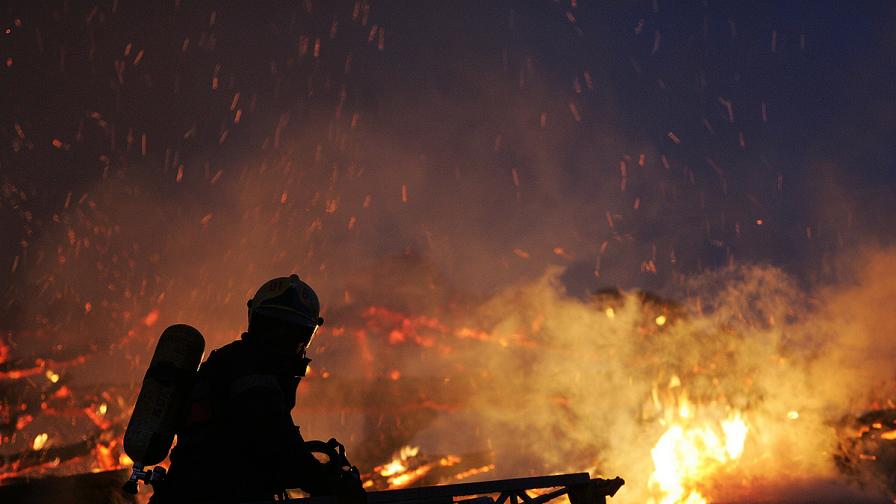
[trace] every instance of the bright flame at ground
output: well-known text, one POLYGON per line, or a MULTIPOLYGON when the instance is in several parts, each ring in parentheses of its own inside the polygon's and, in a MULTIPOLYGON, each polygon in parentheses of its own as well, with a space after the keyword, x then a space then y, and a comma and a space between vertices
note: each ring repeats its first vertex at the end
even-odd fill
POLYGON ((697 489, 701 480, 711 475, 723 466, 740 458, 749 429, 739 413, 735 413, 725 420, 718 422, 701 422, 696 425, 686 420, 673 423, 661 437, 651 452, 655 469, 649 480, 650 491, 655 497, 648 500, 652 504, 691 504, 706 503, 707 499, 697 489))
POLYGON ((384 477, 389 477, 407 470, 407 468, 401 459, 395 459, 381 468, 377 471, 384 477))
POLYGON ((390 488, 401 488, 406 486, 428 473, 431 468, 430 466, 423 466, 410 470, 408 460, 418 455, 419 451, 419 447, 415 446, 405 446, 400 449, 399 454, 389 463, 382 466, 375 467, 374 470, 382 476, 387 478, 387 482, 390 488))

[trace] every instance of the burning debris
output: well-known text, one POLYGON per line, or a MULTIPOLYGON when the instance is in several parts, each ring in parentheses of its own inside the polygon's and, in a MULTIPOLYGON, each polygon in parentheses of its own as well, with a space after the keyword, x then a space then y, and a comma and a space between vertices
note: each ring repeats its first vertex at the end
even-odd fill
MULTIPOLYGON (((504 292, 475 310, 459 306, 414 315, 389 306, 362 306, 322 337, 323 355, 342 356, 311 372, 300 401, 299 416, 323 413, 363 416, 361 434, 351 449, 363 459, 365 489, 378 490, 430 485, 524 473, 521 463, 534 473, 579 468, 599 473, 622 464, 631 475, 627 493, 657 503, 710 501, 718 494, 716 482, 755 473, 767 447, 783 442, 779 430, 796 440, 794 427, 813 425, 815 412, 795 398, 784 408, 754 362, 772 359, 781 366, 781 349, 752 341, 771 329, 768 316, 777 317, 775 303, 727 313, 728 302, 719 297, 701 313, 654 296, 620 292, 602 294, 583 303, 558 292, 555 277, 549 275, 540 283, 504 292), (469 416, 476 426, 469 436, 476 446, 492 446, 488 451, 455 450, 428 456, 418 440, 445 436, 446 423, 465 425, 469 416), (606 428, 619 433, 628 428, 637 433, 631 444, 617 444, 599 433, 606 428), (607 412, 587 392, 611 395, 617 407, 607 412), (443 377, 427 379, 411 363, 422 361, 443 377), (368 354, 341 350, 365 341, 368 354), (521 364, 533 375, 520 375, 507 371, 521 364), (359 369, 358 378, 347 378, 338 369, 359 369), (609 354, 620 365, 607 368, 609 354), (384 460, 383 453, 395 452, 391 461, 384 460), (619 451, 631 452, 628 463, 619 451), (457 313, 468 313, 461 324, 457 313), (501 394, 514 389, 514 398, 501 394), (763 347, 768 354, 753 354, 763 347)), ((12 432, 22 449, 3 458, 7 477, 113 469, 130 465, 120 448, 122 417, 127 418, 127 401, 112 387, 92 395, 79 387, 57 394, 68 382, 65 371, 4 381, 9 391, 18 390, 17 401, 41 400, 47 403, 31 421, 12 432), (67 419, 74 411, 97 430, 74 443, 63 442, 59 432, 41 426, 42 417, 67 419)), ((892 438, 888 410, 840 422, 838 467, 855 480, 887 486, 892 461, 886 451, 892 438)), ((826 455, 797 447, 799 457, 817 457, 820 464, 826 455)), ((728 292, 752 297, 751 287, 744 285, 728 292)), ((788 326, 793 337, 798 337, 798 326, 788 326)))
POLYGON ((896 495, 896 426, 896 407, 869 411, 858 417, 848 417, 843 419, 838 430, 840 442, 839 449, 835 457, 839 469, 845 474, 856 479, 861 483, 896 495))
POLYGON ((421 453, 419 446, 403 446, 393 457, 391 462, 374 467, 370 473, 364 474, 364 488, 370 491, 404 488, 410 486, 428 486, 449 483, 469 478, 492 471, 495 467, 493 456, 490 452, 454 455, 427 456, 421 453))
POLYGON ((64 361, 35 358, 32 363, 27 360, 0 362, 0 398, 0 443, 5 449, 0 457, 0 480, 40 476, 49 471, 58 474, 72 474, 121 468, 131 462, 121 450, 122 423, 129 413, 128 401, 133 391, 119 386, 84 386, 71 383, 67 376, 68 371, 85 363, 87 359, 83 354, 64 361), (76 435, 72 436, 72 426, 76 435))

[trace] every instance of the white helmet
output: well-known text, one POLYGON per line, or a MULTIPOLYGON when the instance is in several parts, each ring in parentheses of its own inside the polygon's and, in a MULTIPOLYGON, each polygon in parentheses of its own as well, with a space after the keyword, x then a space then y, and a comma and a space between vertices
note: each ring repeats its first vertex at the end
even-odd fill
POLYGON ((300 279, 295 273, 287 277, 278 277, 264 283, 247 303, 250 324, 253 316, 260 313, 267 317, 290 323, 314 328, 323 324, 323 320, 320 316, 320 303, 318 297, 312 288, 300 279))

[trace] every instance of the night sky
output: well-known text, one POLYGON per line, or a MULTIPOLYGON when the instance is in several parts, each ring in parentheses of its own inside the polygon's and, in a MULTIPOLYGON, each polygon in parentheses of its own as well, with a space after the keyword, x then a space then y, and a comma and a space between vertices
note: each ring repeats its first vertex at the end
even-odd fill
POLYGON ((409 2, 328 2, 220 3, 181 0, 162 2, 8 2, 3 10, 0 128, 2 329, 9 331, 37 328, 87 332, 79 313, 87 301, 120 323, 181 292, 174 318, 199 310, 227 314, 228 325, 240 320, 242 297, 264 277, 297 269, 336 302, 347 279, 393 254, 411 254, 433 264, 453 287, 476 294, 541 274, 549 263, 562 265, 571 295, 613 286, 671 292, 683 275, 731 264, 770 263, 811 284, 837 279, 840 264, 856 250, 893 241, 894 182, 896 11, 888 2, 409 2))

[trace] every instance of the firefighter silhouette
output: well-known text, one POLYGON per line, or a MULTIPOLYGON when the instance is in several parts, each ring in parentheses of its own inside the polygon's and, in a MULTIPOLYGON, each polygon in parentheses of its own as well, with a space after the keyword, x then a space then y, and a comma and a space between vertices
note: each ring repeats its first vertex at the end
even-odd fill
POLYGON ((336 495, 341 502, 365 502, 365 496, 357 470, 345 459, 344 450, 338 442, 305 442, 290 413, 295 404, 296 390, 309 364, 306 352, 323 320, 319 315, 320 305, 316 293, 296 275, 266 281, 248 303, 248 328, 241 338, 212 352, 196 373, 177 432, 177 443, 170 455, 170 468, 163 480, 155 482, 151 504, 258 501, 284 497, 286 488, 300 488, 312 495, 336 495), (311 452, 321 452, 325 455, 316 457, 311 452))

